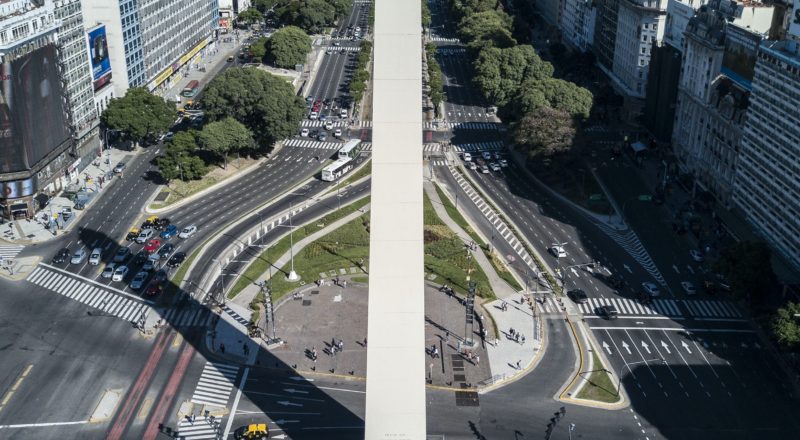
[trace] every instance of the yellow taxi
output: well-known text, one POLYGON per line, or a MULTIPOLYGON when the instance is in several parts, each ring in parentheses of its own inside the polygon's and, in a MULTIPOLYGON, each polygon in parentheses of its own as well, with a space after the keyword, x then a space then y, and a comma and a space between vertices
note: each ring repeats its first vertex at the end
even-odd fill
POLYGON ((132 227, 127 234, 126 239, 128 241, 132 241, 136 239, 140 233, 140 229, 135 227, 132 227))
POLYGON ((268 440, 269 436, 267 426, 265 423, 260 423, 258 424, 251 424, 243 426, 235 430, 234 434, 234 438, 238 440, 268 440))

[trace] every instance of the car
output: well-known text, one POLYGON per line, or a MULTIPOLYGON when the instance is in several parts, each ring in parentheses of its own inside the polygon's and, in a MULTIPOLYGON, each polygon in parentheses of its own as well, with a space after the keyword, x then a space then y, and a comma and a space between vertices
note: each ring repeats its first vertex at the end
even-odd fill
POLYGON ((151 228, 147 228, 140 231, 140 234, 136 237, 136 242, 141 244, 152 238, 155 233, 155 230, 151 228))
POLYGON ((163 287, 160 283, 152 282, 148 287, 145 292, 146 297, 147 296, 155 296, 162 292, 163 291, 163 287))
POLYGON ((151 271, 155 269, 156 262, 159 261, 158 254, 154 253, 147 257, 146 260, 142 266, 142 270, 147 271, 151 271), (150 258, 154 256, 157 258, 150 258))
POLYGON ((691 282, 687 281, 684 281, 680 283, 683 290, 687 295, 695 295, 697 294, 697 290, 695 285, 691 282))
POLYGON ((488 167, 485 165, 481 165, 480 168, 480 172, 484 174, 488 174, 490 172, 488 167))
POLYGON ((694 249, 689 252, 692 259, 696 262, 703 262, 704 260, 704 256, 702 252, 694 249))
POLYGON ((617 318, 619 313, 617 309, 614 305, 605 305, 597 308, 596 311, 597 315, 609 320, 617 318))
POLYGON ((651 282, 643 282, 641 285, 644 292, 648 295, 652 297, 655 297, 660 295, 660 290, 656 284, 651 282))
POLYGON ((70 257, 71 253, 71 251, 67 248, 61 248, 52 259, 51 262, 54 264, 60 264, 66 262, 69 257, 70 257))
POLYGON ((311 120, 315 120, 319 118, 319 113, 316 111, 311 111, 308 118, 311 120))
POLYGON ((126 166, 126 163, 122 162, 120 162, 114 167, 113 171, 116 173, 121 173, 125 170, 126 166))
POLYGON ((176 225, 169 225, 159 234, 162 239, 167 240, 168 240, 177 235, 178 231, 178 229, 176 225))
POLYGON ((485 151, 481 153, 482 158, 485 160, 492 160, 492 154, 490 153, 491 152, 485 151))
POLYGON ((112 281, 116 282, 123 281, 124 279, 127 275, 129 271, 129 269, 126 265, 122 265, 117 267, 116 268, 112 276, 112 281))
POLYGON ((147 254, 141 251, 135 255, 132 265, 141 265, 146 262, 148 258, 147 254))
POLYGON ((237 428, 234 432, 234 438, 237 440, 269 440, 269 434, 266 422, 258 424, 254 423, 237 428))
POLYGON ((327 134, 323 132, 319 134, 318 139, 321 142, 323 142, 327 140, 327 134))
POLYGON ((577 304, 586 304, 588 301, 588 297, 586 293, 581 289, 575 289, 568 291, 567 295, 573 301, 577 304))
POLYGON ((163 230, 169 226, 170 226, 171 222, 171 220, 167 218, 157 218, 157 216, 153 222, 152 221, 153 227, 154 229, 159 230, 163 230))
POLYGON ((471 162, 472 160, 472 156, 470 153, 464 152, 462 155, 462 160, 466 162, 471 162))
POLYGON ((134 227, 129 230, 126 236, 126 240, 128 241, 132 241, 136 239, 140 233, 141 232, 140 228, 138 228, 134 227))
POLYGON ((549 249, 550 253, 557 258, 563 258, 567 257, 567 254, 563 246, 563 244, 558 244, 556 243, 551 245, 549 249))
POLYGON ((157 254, 159 255, 160 259, 164 259, 168 258, 171 253, 175 251, 175 245, 170 243, 166 243, 161 249, 159 249, 157 254))
POLYGON ((194 235, 197 231, 197 226, 193 225, 192 225, 185 227, 178 235, 179 238, 184 239, 188 238, 194 235))
POLYGON ((333 46, 337 47, 341 46, 340 42, 335 42, 334 41, 333 46))
POLYGON ((466 165, 470 170, 475 170, 478 168, 476 163, 474 162, 467 162, 466 165))
POLYGON ((502 157, 501 153, 497 151, 496 150, 493 154, 494 159, 496 160, 500 160, 502 157))
POLYGON ((341 109, 340 112, 340 118, 344 119, 348 117, 348 110, 346 109, 341 109))
POLYGON ((163 269, 160 269, 155 273, 154 278, 155 282, 159 283, 163 283, 168 279, 168 275, 166 270, 162 268, 163 269))
POLYGON ((320 114, 319 119, 321 121, 326 121, 328 118, 328 116, 324 114, 320 114))
POLYGON ((329 55, 333 53, 333 50, 331 48, 327 48, 329 49, 326 49, 325 53, 329 55))
POLYGON ((125 261, 131 252, 131 249, 127 247, 120 247, 116 252, 113 258, 113 261, 117 263, 121 263, 125 261))
POLYGON ((142 288, 148 276, 148 272, 144 271, 140 271, 134 277, 130 284, 131 289, 138 290, 142 288))
POLYGON ((165 141, 169 141, 173 139, 174 135, 175 134, 171 131, 168 131, 168 132, 164 134, 162 140, 165 141))
POLYGON ((508 167, 508 163, 506 159, 499 159, 498 162, 499 165, 504 168, 507 167, 508 167))
POLYGON ((333 129, 333 122, 331 121, 326 121, 324 125, 324 129, 329 131, 333 129))
POLYGON ((502 169, 501 168, 497 163, 493 162, 492 161, 489 165, 489 166, 492 171, 498 172, 502 169))
POLYGON ((302 128, 300 132, 300 136, 304 137, 308 137, 309 135, 309 129, 307 128, 302 128))
POLYGON ((79 248, 72 256, 70 260, 70 264, 81 264, 86 259, 87 255, 87 250, 84 248, 79 248))
POLYGON ((95 248, 91 253, 88 261, 90 265, 97 265, 101 262, 102 254, 102 249, 100 248, 95 248))
POLYGON ((179 266, 185 261, 186 257, 186 253, 184 252, 177 252, 168 260, 167 265, 172 268, 178 267, 179 266))
POLYGON ((117 266, 117 263, 113 262, 109 262, 106 266, 101 274, 101 277, 107 279, 112 277, 117 266))
POLYGON ((342 134, 342 130, 340 128, 336 128, 333 134, 335 138, 341 138, 342 134))
POLYGON ((235 56, 228 56, 227 58, 227 62, 233 62, 235 58, 233 57, 235 56))
POLYGON ((146 253, 151 254, 157 251, 161 246, 162 242, 160 239, 154 239, 156 238, 152 239, 145 245, 143 249, 146 253))

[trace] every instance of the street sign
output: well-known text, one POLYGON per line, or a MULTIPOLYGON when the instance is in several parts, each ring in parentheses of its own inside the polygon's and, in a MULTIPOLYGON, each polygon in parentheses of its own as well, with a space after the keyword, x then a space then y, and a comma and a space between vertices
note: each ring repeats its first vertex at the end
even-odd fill
POLYGON ((639 195, 638 198, 639 201, 652 201, 652 195, 639 195))
POLYGON ((596 201, 598 201, 603 199, 603 195, 601 194, 592 194, 589 196, 589 200, 596 201))

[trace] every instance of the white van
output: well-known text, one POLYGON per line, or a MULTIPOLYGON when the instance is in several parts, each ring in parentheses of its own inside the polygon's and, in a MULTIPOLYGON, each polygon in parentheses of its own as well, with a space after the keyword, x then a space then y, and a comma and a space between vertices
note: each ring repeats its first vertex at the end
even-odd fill
POLYGON ((313 111, 309 114, 309 118, 310 120, 314 120, 318 119, 319 115, 318 112, 314 111, 313 111))
POLYGON ((154 233, 153 229, 148 228, 141 231, 139 235, 137 236, 136 241, 138 243, 144 243, 148 240, 153 237, 154 233))
POLYGON ((97 265, 101 262, 102 254, 102 249, 100 248, 95 248, 91 253, 88 262, 91 265, 97 265))

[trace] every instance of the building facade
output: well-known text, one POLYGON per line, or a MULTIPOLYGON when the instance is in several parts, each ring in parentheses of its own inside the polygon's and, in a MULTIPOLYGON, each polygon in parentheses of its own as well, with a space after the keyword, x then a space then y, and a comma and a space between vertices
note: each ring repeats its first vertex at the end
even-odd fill
POLYGON ((595 30, 593 41, 594 52, 597 57, 598 65, 606 72, 610 72, 613 67, 615 45, 616 43, 617 19, 619 4, 619 0, 598 0, 597 7, 595 30))
POLYGON ((561 18, 564 7, 565 0, 533 0, 535 8, 538 10, 541 16, 548 24, 554 28, 559 29, 561 24, 561 18))
POLYGON ((757 54, 750 106, 745 123, 734 183, 733 201, 756 231, 796 269, 800 268, 800 114, 796 111, 800 106, 800 46, 796 40, 791 39, 777 42, 762 42, 757 54))
POLYGON ((238 14, 252 6, 252 5, 250 0, 219 0, 218 4, 219 6, 219 27, 222 29, 230 29, 232 26, 234 21, 238 14))
POLYGON ((666 16, 666 0, 621 0, 619 3, 616 36, 611 77, 618 89, 626 97, 642 100, 645 95, 649 63, 653 46, 662 40, 664 31, 664 23, 666 16))
POLYGON ((561 18, 561 29, 564 42, 577 49, 582 52, 585 52, 591 48, 594 38, 597 9, 593 1, 587 0, 564 0, 563 12, 561 18))
POLYGON ((180 74, 181 69, 203 50, 213 43, 219 22, 219 9, 217 0, 186 0, 178 2, 167 2, 160 0, 83 0, 84 17, 89 24, 100 23, 106 25, 111 68, 114 73, 115 96, 121 96, 131 87, 146 87, 152 91, 168 88, 180 74))

